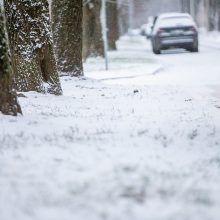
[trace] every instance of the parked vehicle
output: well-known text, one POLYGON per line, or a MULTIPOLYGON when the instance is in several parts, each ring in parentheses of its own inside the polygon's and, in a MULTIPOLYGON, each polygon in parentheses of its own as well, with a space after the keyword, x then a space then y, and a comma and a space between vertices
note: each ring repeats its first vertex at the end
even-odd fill
POLYGON ((151 17, 148 18, 148 23, 142 25, 141 28, 141 35, 146 36, 147 39, 150 39, 151 38, 153 23, 153 18, 151 17))
POLYGON ((164 50, 172 48, 183 48, 189 51, 194 52, 198 52, 199 43, 198 42, 198 29, 193 19, 189 14, 185 13, 165 13, 155 17, 153 24, 152 37, 151 39, 153 52, 156 54, 160 54, 162 49, 163 50, 164 50))
POLYGON ((140 33, 142 36, 146 36, 146 34, 147 24, 143 24, 140 29, 140 33))

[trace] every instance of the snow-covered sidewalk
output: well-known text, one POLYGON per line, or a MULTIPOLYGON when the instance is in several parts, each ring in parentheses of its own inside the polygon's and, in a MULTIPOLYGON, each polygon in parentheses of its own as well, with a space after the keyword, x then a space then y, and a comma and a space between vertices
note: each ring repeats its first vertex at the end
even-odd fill
POLYGON ((160 84, 156 85, 108 83, 108 78, 116 78, 146 76, 162 67, 150 54, 148 47, 144 48, 144 43, 139 40, 127 44, 127 38, 119 43, 120 51, 110 53, 111 69, 109 75, 103 70, 99 60, 92 59, 85 66, 86 75, 93 78, 74 79, 69 77, 61 77, 64 95, 60 97, 38 94, 33 92, 25 93, 25 97, 19 98, 24 115, 16 118, 0 115, 0 220, 6 220, 115 220, 215 220, 219 220, 220 216, 220 110, 210 103, 210 99, 193 95, 185 86, 160 84))
POLYGON ((207 32, 203 30, 204 31, 201 31, 200 35, 200 39, 202 43, 202 45, 214 48, 216 48, 220 49, 220 32, 216 31, 211 32, 207 32))
POLYGON ((103 81, 132 78, 137 78, 143 76, 151 75, 156 73, 161 70, 162 66, 149 56, 149 46, 146 42, 145 38, 137 36, 123 36, 118 43, 118 51, 108 52, 109 71, 105 71, 105 63, 104 59, 96 58, 91 58, 86 62, 84 66, 87 77, 103 81))

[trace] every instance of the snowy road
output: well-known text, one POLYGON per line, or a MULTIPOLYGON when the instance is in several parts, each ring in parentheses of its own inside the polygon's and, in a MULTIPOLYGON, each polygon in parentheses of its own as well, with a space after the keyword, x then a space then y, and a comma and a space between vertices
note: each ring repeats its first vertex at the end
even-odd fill
POLYGON ((62 77, 64 96, 60 97, 38 94, 33 92, 25 93, 26 98, 19 98, 24 115, 17 118, 0 115, 0 220, 7 220, 126 220, 220 220, 220 214, 220 85, 220 50, 209 47, 201 47, 201 52, 197 54, 186 53, 182 51, 155 56, 150 51, 149 44, 141 38, 123 38, 119 43, 119 51, 110 53, 110 71, 106 73, 103 69, 103 60, 91 59, 85 66, 86 76, 94 79, 72 79, 68 77, 62 77))
POLYGON ((219 78, 220 72, 220 64, 219 60, 220 50, 214 44, 213 47, 204 46, 202 41, 199 53, 190 53, 186 51, 165 51, 161 56, 157 56, 156 59, 159 62, 164 66, 164 71, 159 75, 161 76, 151 77, 150 84, 160 84, 165 85, 163 84, 174 85, 182 85, 190 87, 205 86, 214 86, 220 84, 219 78))
MULTIPOLYGON (((135 54, 143 59, 144 56, 151 60, 151 62, 158 64, 158 66, 162 67, 162 70, 158 72, 159 74, 135 80, 126 81, 126 83, 135 84, 140 84, 165 85, 175 85, 194 86, 213 85, 220 84, 219 80, 220 70, 220 61, 219 63, 220 49, 217 44, 209 43, 208 45, 201 40, 200 47, 200 53, 190 53, 184 50, 179 49, 163 51, 161 55, 153 55, 151 51, 151 46, 149 41, 145 41, 142 37, 137 40, 142 45, 139 49, 138 53, 133 52, 133 57, 135 54)), ((133 49, 134 45, 130 50, 133 49)))

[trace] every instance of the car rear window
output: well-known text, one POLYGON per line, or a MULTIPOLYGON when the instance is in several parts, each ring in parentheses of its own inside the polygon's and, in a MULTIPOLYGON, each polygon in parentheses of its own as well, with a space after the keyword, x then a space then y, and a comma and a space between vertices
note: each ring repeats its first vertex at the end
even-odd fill
POLYGON ((159 26, 162 27, 166 27, 181 26, 185 26, 192 25, 194 24, 192 19, 190 17, 184 16, 180 16, 182 17, 170 17, 164 18, 159 21, 159 26))

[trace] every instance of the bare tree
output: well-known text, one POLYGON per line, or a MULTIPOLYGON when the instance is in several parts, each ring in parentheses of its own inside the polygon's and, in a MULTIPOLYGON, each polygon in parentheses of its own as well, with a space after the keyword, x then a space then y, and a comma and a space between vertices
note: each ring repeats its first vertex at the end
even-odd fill
POLYGON ((55 48, 58 66, 59 70, 63 72, 67 73, 72 76, 79 76, 83 75, 82 56, 82 18, 83 14, 82 9, 82 0, 52 0, 52 23, 54 40, 55 44, 55 48))
POLYGON ((2 9, 0 4, 0 110, 3 114, 7 114, 16 116, 19 113, 21 113, 21 109, 18 103, 15 90, 14 90, 12 84, 13 86, 12 80, 13 82, 13 73, 10 60, 9 53, 8 40, 6 32, 5 19, 2 9))
POLYGON ((53 44, 50 25, 48 1, 46 0, 27 0, 23 1, 13 0, 4 0, 5 5, 8 28, 10 46, 12 54, 13 67, 15 74, 15 83, 17 91, 30 91, 47 92, 58 95, 62 94, 53 48, 53 44))

